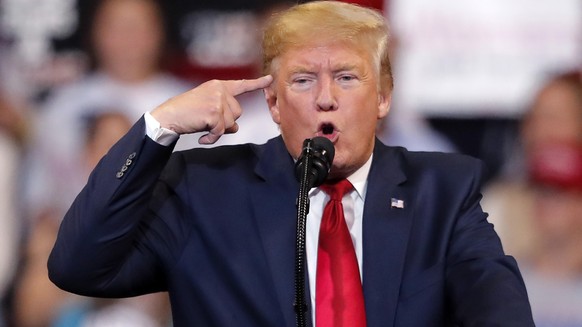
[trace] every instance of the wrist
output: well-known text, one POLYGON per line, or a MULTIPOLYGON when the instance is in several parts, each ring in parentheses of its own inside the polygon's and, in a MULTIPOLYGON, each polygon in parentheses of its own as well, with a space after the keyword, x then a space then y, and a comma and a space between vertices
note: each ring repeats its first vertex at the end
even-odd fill
POLYGON ((160 127, 174 132, 178 134, 181 134, 177 125, 174 121, 172 111, 170 107, 164 106, 165 107, 159 106, 150 112, 151 116, 158 122, 160 127))
POLYGON ((156 142, 163 145, 169 145, 175 141, 179 138, 179 134, 172 130, 163 127, 159 121, 152 115, 154 113, 146 112, 144 116, 146 128, 146 135, 156 142))

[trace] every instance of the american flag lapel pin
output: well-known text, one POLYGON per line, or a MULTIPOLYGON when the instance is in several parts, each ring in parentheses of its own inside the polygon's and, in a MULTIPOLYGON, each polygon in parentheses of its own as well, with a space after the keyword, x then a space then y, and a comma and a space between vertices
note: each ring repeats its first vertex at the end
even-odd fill
POLYGON ((399 199, 395 198, 391 198, 391 208, 403 209, 404 207, 404 200, 399 199))

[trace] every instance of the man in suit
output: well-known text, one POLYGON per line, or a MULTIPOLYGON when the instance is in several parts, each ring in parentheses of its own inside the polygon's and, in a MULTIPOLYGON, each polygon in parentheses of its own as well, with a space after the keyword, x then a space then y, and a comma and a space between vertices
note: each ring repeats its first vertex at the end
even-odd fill
MULTIPOLYGON (((266 27, 263 42, 265 76, 253 80, 211 81, 166 102, 140 119, 100 162, 64 219, 49 262, 49 277, 63 289, 88 296, 123 297, 168 290, 175 326, 291 326, 295 324, 293 275, 295 250, 296 200, 299 184, 294 175, 294 162, 300 156, 304 139, 322 136, 333 142, 336 154, 327 180, 347 179, 354 188, 341 198, 355 255, 365 315, 361 321, 328 322, 317 312, 325 290, 319 288, 318 231, 328 196, 322 187, 311 189, 307 221, 308 313, 318 326, 533 326, 531 312, 524 285, 515 261, 504 254, 497 236, 479 205, 482 168, 478 161, 459 155, 409 152, 402 148, 385 146, 375 138, 375 124, 388 114, 392 85, 388 48, 388 29, 381 13, 346 3, 323 1, 297 5, 272 18, 266 27), (247 144, 171 153, 178 136, 206 130, 199 142, 212 143, 225 133, 237 132, 236 120, 243 112, 234 96, 263 88, 274 121, 280 126, 281 135, 262 145, 247 144)), ((341 308, 331 315, 342 314, 349 309, 341 308)), ((359 299, 342 300, 349 306, 359 299)))

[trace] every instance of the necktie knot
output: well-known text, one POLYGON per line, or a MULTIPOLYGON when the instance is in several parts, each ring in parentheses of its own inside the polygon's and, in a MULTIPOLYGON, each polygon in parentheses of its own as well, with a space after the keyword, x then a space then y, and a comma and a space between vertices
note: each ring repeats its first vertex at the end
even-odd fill
POLYGON ((324 192, 330 196, 330 200, 341 201, 344 195, 353 189, 353 185, 346 179, 343 179, 336 182, 322 184, 320 187, 324 192))

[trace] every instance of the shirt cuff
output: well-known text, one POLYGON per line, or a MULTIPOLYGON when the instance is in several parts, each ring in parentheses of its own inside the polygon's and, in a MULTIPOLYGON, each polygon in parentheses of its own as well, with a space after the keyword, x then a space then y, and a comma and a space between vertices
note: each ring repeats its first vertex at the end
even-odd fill
POLYGON ((146 128, 146 135, 154 141, 160 145, 169 146, 179 138, 179 134, 169 129, 163 128, 159 122, 149 113, 151 112, 145 112, 144 116, 146 128))

